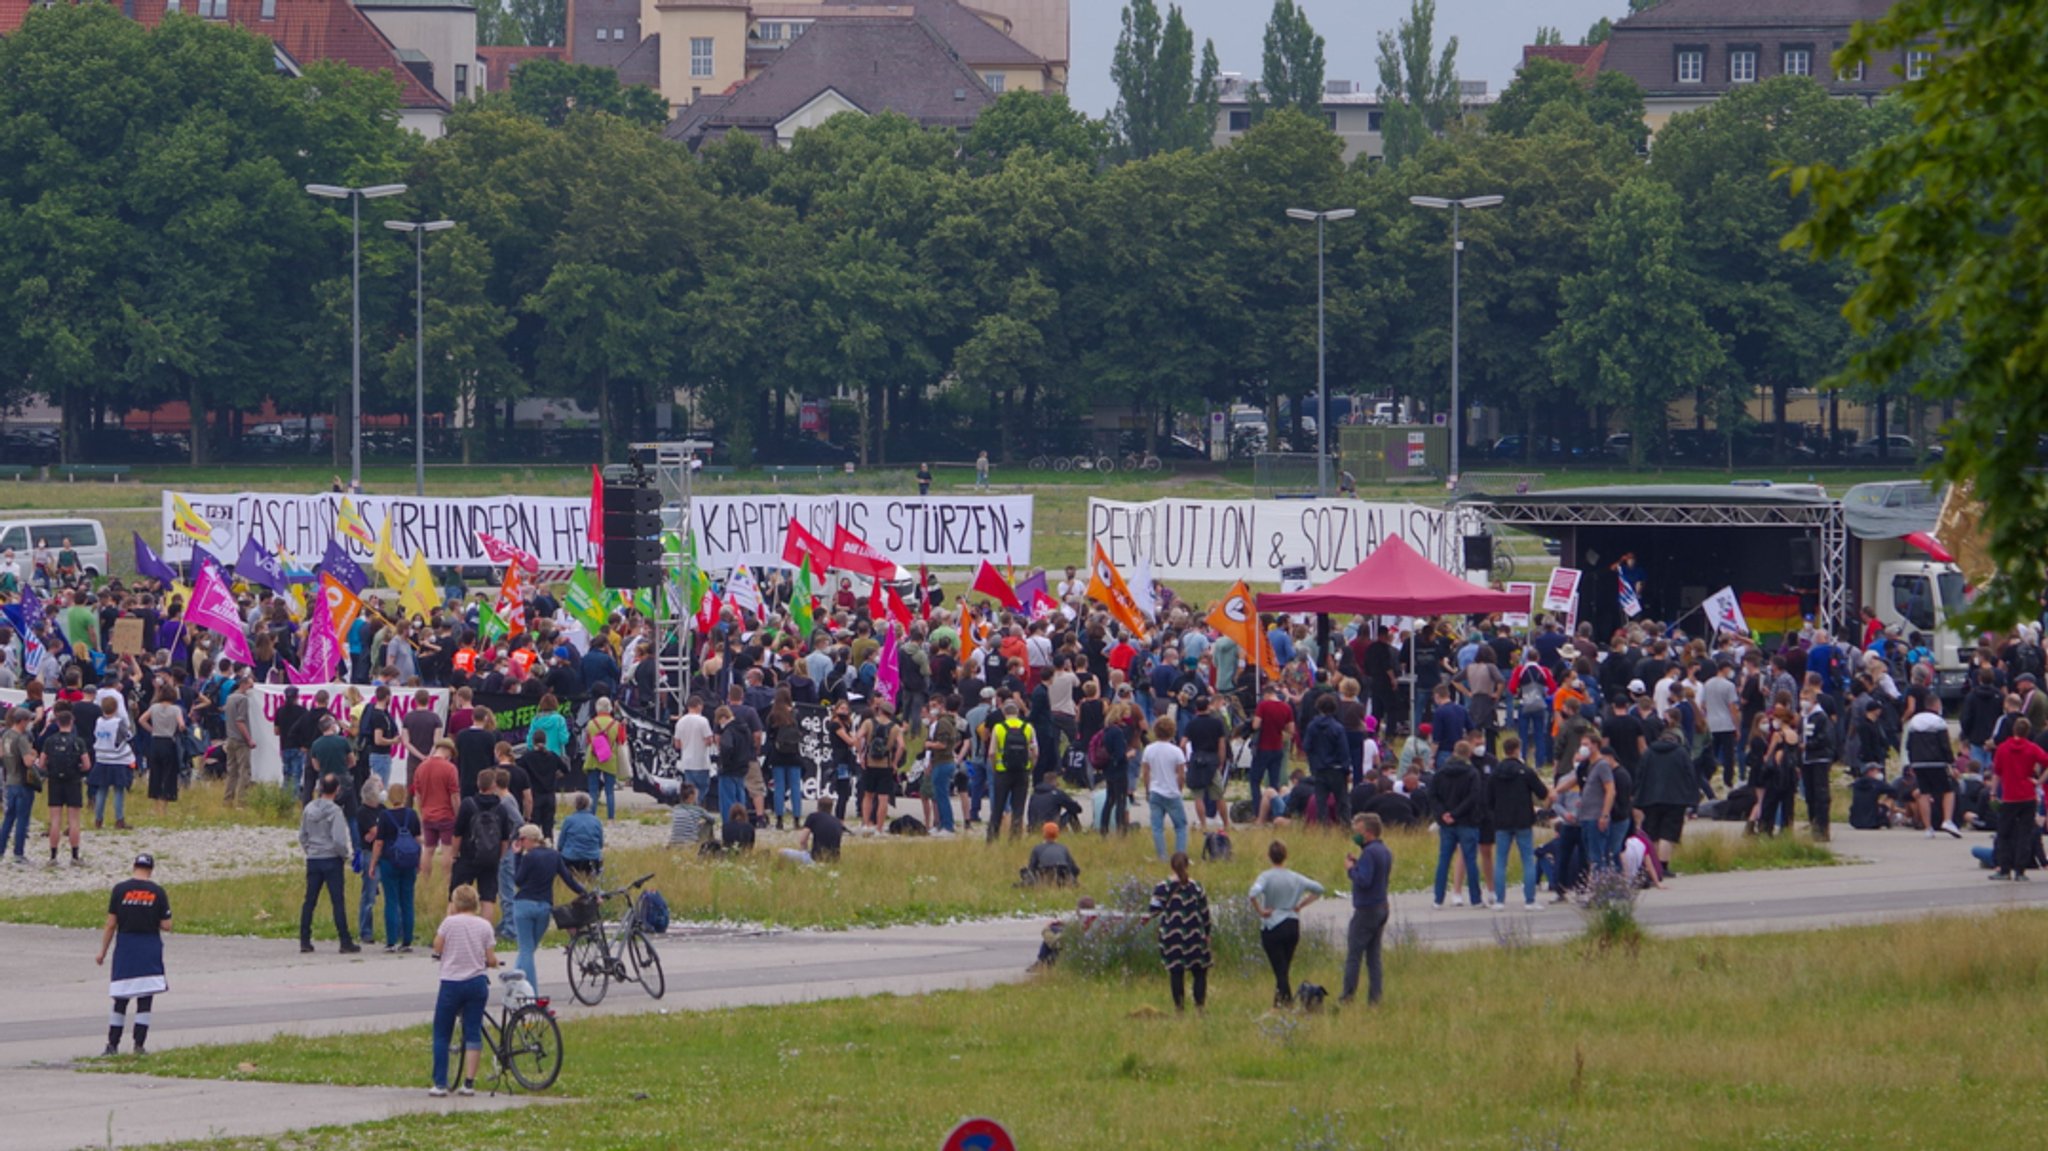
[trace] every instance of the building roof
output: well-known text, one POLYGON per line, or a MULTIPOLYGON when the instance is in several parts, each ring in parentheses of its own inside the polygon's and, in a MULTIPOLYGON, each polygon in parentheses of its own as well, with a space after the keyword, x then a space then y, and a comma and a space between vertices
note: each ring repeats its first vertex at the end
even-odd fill
POLYGON ((567 59, 567 49, 562 46, 500 46, 478 45, 476 49, 477 60, 485 66, 486 91, 501 92, 509 90, 512 73, 521 65, 531 60, 541 59, 561 61, 567 59))
POLYGON ((1663 0, 1655 6, 1616 22, 1614 28, 1645 29, 1803 27, 1833 26, 1880 19, 1891 9, 1894 0, 1663 0))
POLYGON ((356 6, 363 9, 394 10, 404 10, 419 9, 474 11, 476 6, 474 0, 355 0, 356 6))
POLYGON ((660 50, 661 42, 660 33, 642 39, 615 68, 619 82, 626 86, 640 86, 659 87, 660 50))
POLYGON ((1632 76, 1649 96, 1712 100, 1748 83, 1734 81, 1728 72, 1729 52, 1735 47, 1759 47, 1754 78, 1759 81, 1782 74, 1782 47, 1797 47, 1811 51, 1808 66, 1813 78, 1834 95, 1874 97, 1899 83, 1893 68, 1876 58, 1860 77, 1839 78, 1827 64, 1830 54, 1846 40, 1855 22, 1879 19, 1891 8, 1891 0, 1665 0, 1655 7, 1614 23, 1602 67, 1632 76), (1679 82, 1674 63, 1680 49, 1701 51, 1703 67, 1698 81, 1679 82))
MULTIPOLYGON (((400 88, 400 108, 447 111, 450 105, 404 65, 393 43, 349 0, 275 0, 275 16, 265 19, 262 13, 263 0, 227 0, 227 22, 268 37, 291 62, 331 60, 366 70, 392 73, 400 88)), ((35 0, 0 0, 0 35, 18 28, 35 0)), ((160 23, 165 13, 165 0, 133 0, 132 14, 139 22, 152 27, 160 23)))
POLYGON ((1609 41, 1603 41, 1597 45, 1530 45, 1523 48, 1523 65, 1540 58, 1555 60, 1573 67, 1582 79, 1589 79, 1600 70, 1606 57, 1609 41))
MULTIPOLYGON (((1000 65, 1044 68, 1047 62, 955 0, 917 0, 911 7, 915 17, 924 22, 966 63, 980 67, 1000 65)), ((829 12, 835 8, 874 8, 872 4, 863 5, 857 0, 824 0, 819 6, 829 12)))
POLYGON ((785 48, 763 72, 723 96, 698 99, 669 128, 671 138, 693 141, 709 132, 729 128, 770 130, 829 90, 866 114, 894 111, 926 125, 968 127, 995 99, 976 73, 963 63, 931 27, 919 19, 862 17, 820 21, 785 48))

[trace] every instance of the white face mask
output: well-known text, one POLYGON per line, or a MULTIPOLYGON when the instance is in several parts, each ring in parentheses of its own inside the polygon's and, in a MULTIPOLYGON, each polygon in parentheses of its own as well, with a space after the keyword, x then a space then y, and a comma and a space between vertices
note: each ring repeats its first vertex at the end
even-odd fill
POLYGON ((1582 744, 1575 755, 1578 762, 1584 762, 1590 759, 1591 755, 1590 748, 1582 744))

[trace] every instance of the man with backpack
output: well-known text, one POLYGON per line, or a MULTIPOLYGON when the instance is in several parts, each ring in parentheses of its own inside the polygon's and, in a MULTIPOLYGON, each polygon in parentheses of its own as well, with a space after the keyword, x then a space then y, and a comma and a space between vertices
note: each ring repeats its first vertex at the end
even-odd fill
POLYGON ((903 756, 904 738, 900 726, 894 721, 890 704, 878 698, 872 701, 869 718, 861 725, 856 736, 863 767, 860 780, 863 825, 874 835, 884 832, 896 788, 896 773, 903 756))
POLYGON ((1002 717, 993 727, 990 741, 992 761, 994 765, 993 798, 987 838, 991 843, 999 837, 1005 812, 1012 818, 1011 834, 1013 838, 1021 837, 1026 802, 1032 785, 1032 770, 1038 756, 1037 735, 1020 717, 1020 710, 1015 700, 1011 699, 1003 704, 1002 717))
POLYGON ((479 896, 480 916, 495 923, 500 884, 500 867, 506 849, 518 824, 512 803, 498 794, 510 786, 510 772, 503 769, 487 769, 478 776, 479 793, 464 800, 457 815, 454 839, 456 861, 451 873, 450 890, 465 884, 474 884, 479 896))
POLYGON ((45 736, 41 756, 41 770, 47 790, 47 814, 49 829, 49 866, 56 866, 61 840, 68 830, 71 864, 82 867, 81 846, 84 779, 91 766, 91 758, 86 741, 74 730, 75 716, 71 708, 59 706, 54 712, 56 727, 45 736))

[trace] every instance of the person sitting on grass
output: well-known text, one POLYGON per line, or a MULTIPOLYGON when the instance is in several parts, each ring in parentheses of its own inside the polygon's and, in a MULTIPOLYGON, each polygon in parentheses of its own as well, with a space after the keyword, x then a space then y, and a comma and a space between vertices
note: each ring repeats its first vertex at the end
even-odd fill
POLYGON ((699 846, 713 818, 710 812, 698 804, 698 789, 693 783, 685 782, 680 787, 677 804, 672 814, 668 844, 670 848, 699 846))
POLYGON ((1261 794, 1258 823, 1286 826, 1296 817, 1306 817, 1314 801, 1316 789, 1304 770, 1296 769, 1290 775, 1290 790, 1286 792, 1268 791, 1261 794))
POLYGON ((1063 828, 1078 831, 1083 810, 1080 804, 1066 794, 1057 775, 1052 773, 1041 778, 1031 793, 1027 803, 1026 818, 1033 825, 1057 824, 1063 828))
POLYGON ((751 851, 755 844, 755 830, 746 806, 742 803, 734 803, 729 807, 721 829, 721 850, 726 853, 751 851))
POLYGON ((1060 828, 1057 823, 1047 822, 1042 825, 1043 842, 1033 848, 1026 867, 1020 870, 1020 883, 1025 886, 1044 885, 1065 886, 1077 881, 1081 870, 1070 850, 1059 842, 1060 828))

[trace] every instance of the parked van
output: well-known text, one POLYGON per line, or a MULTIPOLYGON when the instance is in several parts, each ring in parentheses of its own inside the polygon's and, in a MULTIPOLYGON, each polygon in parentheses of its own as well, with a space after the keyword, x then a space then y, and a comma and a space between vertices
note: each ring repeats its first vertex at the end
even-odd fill
POLYGON ((28 573, 34 549, 39 542, 47 546, 53 563, 68 537, 85 571, 96 579, 110 572, 107 534, 103 525, 97 520, 78 518, 34 519, 0 520, 0 551, 12 549, 23 573, 28 573))

